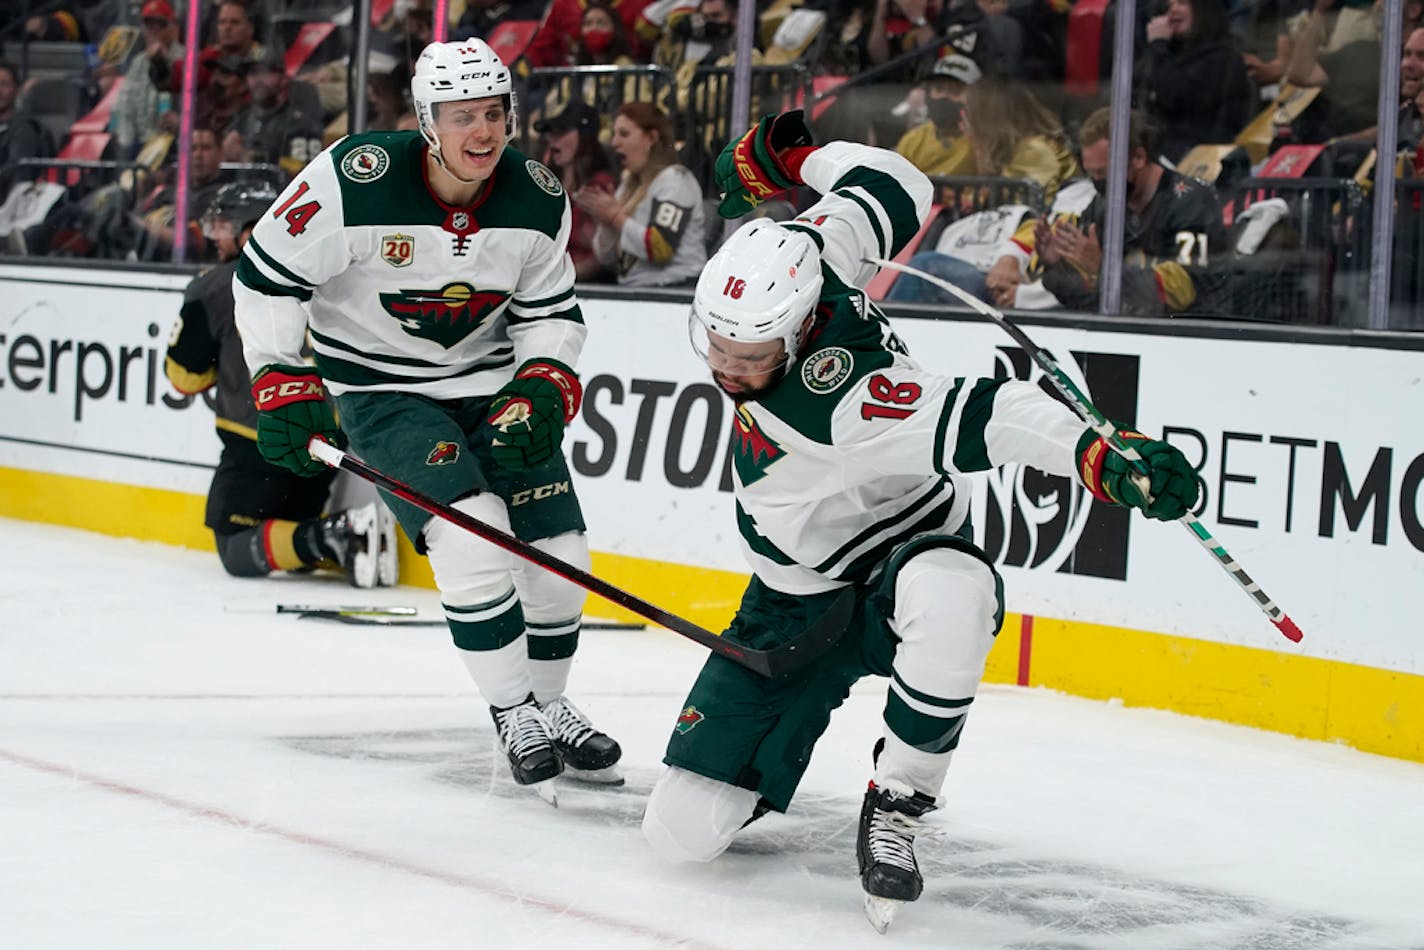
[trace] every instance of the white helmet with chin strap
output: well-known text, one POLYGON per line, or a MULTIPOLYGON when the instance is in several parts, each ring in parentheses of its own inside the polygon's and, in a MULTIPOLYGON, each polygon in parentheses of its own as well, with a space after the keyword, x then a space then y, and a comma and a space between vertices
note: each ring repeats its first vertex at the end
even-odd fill
POLYGON ((820 254, 813 240, 804 232, 788 229, 768 219, 758 219, 737 230, 705 266, 696 286, 690 323, 694 347, 705 360, 708 356, 705 334, 709 333, 744 344, 780 340, 785 344, 787 366, 794 362, 805 339, 805 322, 817 306, 823 283, 820 254))
POLYGON ((497 96, 505 97, 506 137, 513 137, 517 126, 516 103, 510 71, 491 47, 482 39, 472 38, 458 42, 431 43, 423 50, 416 63, 411 82, 412 99, 420 131, 430 146, 432 155, 443 167, 444 161, 435 127, 435 103, 487 98, 497 96))

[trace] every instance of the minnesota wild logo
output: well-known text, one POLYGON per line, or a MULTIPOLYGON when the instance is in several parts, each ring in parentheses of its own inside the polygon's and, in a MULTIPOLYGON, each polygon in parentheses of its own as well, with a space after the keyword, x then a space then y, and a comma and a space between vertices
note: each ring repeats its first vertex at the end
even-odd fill
POLYGON ((683 711, 676 721, 675 730, 680 734, 686 734, 706 717, 694 706, 688 706, 683 711))
POLYGON ((385 310, 398 320, 405 331, 412 336, 433 341, 448 349, 458 344, 478 328, 510 298, 510 292, 500 290, 480 291, 466 283, 458 282, 449 284, 437 290, 403 289, 397 292, 379 294, 381 303, 385 310))
POLYGON ((768 467, 786 454, 784 450, 760 429, 747 407, 743 405, 737 407, 733 420, 733 461, 742 484, 749 485, 765 476, 768 467))

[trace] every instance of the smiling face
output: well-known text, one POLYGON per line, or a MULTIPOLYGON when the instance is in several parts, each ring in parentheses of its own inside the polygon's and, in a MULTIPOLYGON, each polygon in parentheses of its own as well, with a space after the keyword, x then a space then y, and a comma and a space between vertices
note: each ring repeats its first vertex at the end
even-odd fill
POLYGON ((614 121, 610 145, 622 165, 630 172, 636 174, 642 171, 648 164, 649 158, 658 139, 657 133, 644 130, 626 116, 620 115, 614 121))
POLYGON ((434 129, 440 144, 440 153, 449 171, 467 183, 483 182, 491 176, 506 143, 506 112, 502 97, 496 96, 479 99, 434 103, 434 129))
POLYGON ((1402 50, 1400 94, 1402 100, 1411 100, 1417 97, 1424 88, 1424 27, 1410 32, 1402 50))

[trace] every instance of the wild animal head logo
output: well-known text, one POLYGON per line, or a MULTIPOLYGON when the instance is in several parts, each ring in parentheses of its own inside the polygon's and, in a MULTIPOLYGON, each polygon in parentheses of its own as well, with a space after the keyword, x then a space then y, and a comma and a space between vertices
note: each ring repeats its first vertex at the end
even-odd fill
POLYGON ((426 464, 433 466, 449 464, 458 460, 460 452, 458 443, 438 441, 427 457, 426 464))
POLYGON ((380 293, 380 300, 384 309, 399 321, 404 331, 412 336, 433 341, 448 349, 454 347, 483 325, 504 306, 511 294, 502 290, 476 290, 469 283, 455 282, 436 290, 406 289, 391 293, 380 293))

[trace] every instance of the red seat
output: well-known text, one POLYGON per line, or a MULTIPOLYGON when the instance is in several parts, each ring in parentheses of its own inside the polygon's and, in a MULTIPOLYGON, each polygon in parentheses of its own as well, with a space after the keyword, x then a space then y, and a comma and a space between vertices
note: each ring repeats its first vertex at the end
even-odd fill
MULTIPOLYGON (((896 263, 907 264, 918 248, 943 209, 943 205, 933 204, 929 212, 924 224, 899 253, 893 259, 896 263)), ((882 268, 865 287, 866 294, 873 301, 883 300, 898 277, 902 276, 900 272, 889 268, 882 268)))
POLYGON ((335 23, 322 21, 304 23, 285 54, 284 68, 287 76, 295 76, 311 55, 331 34, 335 29, 335 23))
POLYGON ((529 46, 539 26, 539 21, 507 21, 498 25, 491 34, 488 41, 490 46, 500 57, 504 63, 513 64, 522 56, 529 46))
POLYGON ((1101 51, 1105 14, 1110 0, 1077 0, 1069 15, 1065 63, 1065 92, 1071 96, 1092 97, 1098 93, 1101 51))

